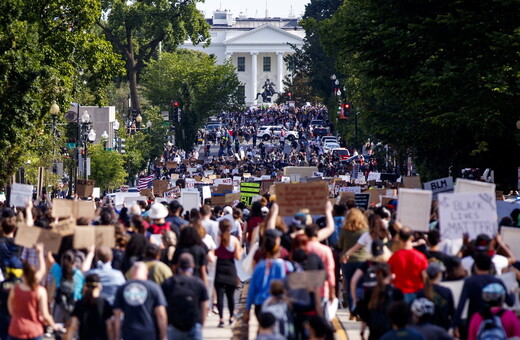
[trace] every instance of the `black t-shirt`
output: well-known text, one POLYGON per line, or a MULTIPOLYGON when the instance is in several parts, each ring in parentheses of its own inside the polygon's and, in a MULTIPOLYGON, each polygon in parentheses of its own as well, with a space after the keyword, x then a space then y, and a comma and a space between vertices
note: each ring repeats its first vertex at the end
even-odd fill
POLYGON ((87 302, 83 299, 77 302, 73 311, 72 315, 78 318, 80 323, 78 332, 80 340, 108 340, 106 325, 106 320, 110 319, 113 313, 112 308, 108 302, 102 298, 95 298, 92 304, 87 302))
POLYGON ((179 259, 181 254, 187 252, 193 255, 195 265, 194 272, 193 271, 194 276, 201 277, 200 273, 200 268, 207 265, 207 252, 203 246, 199 245, 195 245, 185 248, 176 248, 173 258, 173 263, 174 265, 178 264, 179 259))
POLYGON ((439 251, 433 251, 429 250, 426 254, 426 255, 428 259, 434 258, 440 261, 446 266, 448 266, 449 262, 451 257, 447 254, 439 251))
MULTIPOLYGON (((444 287, 434 283, 433 288, 434 292, 433 293, 434 313, 433 320, 432 318, 431 322, 446 329, 450 328, 455 311, 454 299, 452 292, 449 288, 444 287)), ((424 289, 417 292, 417 298, 425 297, 424 289)))
POLYGON ((122 310, 124 314, 124 320, 121 328, 123 337, 126 340, 157 339, 157 322, 155 314, 155 308, 159 306, 166 306, 166 300, 160 286, 151 281, 132 280, 119 287, 117 291, 113 308, 122 310))
MULTIPOLYGON (((203 281, 199 277, 193 276, 189 276, 181 274, 174 275, 179 282, 185 282, 193 291, 195 299, 194 304, 195 309, 197 314, 197 323, 202 323, 202 317, 200 307, 200 303, 209 300, 209 299, 206 287, 203 281)), ((171 324, 172 318, 172 309, 175 308, 175 304, 176 302, 172 297, 174 293, 175 286, 174 277, 170 277, 163 282, 161 286, 166 298, 168 305, 167 311, 168 313, 168 319, 171 324)))

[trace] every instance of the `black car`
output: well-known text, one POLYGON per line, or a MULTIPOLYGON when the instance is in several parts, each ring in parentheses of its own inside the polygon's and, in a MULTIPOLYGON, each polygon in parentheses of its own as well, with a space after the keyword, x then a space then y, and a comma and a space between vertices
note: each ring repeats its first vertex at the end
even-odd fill
POLYGON ((316 127, 313 131, 314 138, 315 137, 322 136, 326 136, 330 134, 330 129, 327 127, 316 127))

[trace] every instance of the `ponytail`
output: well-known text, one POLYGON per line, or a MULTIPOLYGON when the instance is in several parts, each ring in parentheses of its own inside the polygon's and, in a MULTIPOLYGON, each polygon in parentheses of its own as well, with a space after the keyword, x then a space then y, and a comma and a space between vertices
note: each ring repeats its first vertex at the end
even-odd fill
POLYGON ((29 262, 24 262, 22 266, 24 278, 26 283, 30 288, 33 292, 37 289, 38 283, 36 279, 36 271, 34 265, 27 263, 29 262))

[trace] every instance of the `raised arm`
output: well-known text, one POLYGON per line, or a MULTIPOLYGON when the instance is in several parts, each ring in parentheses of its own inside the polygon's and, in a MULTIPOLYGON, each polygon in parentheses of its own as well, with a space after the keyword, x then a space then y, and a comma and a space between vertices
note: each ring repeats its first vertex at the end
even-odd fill
POLYGON ((266 218, 266 230, 273 229, 275 229, 276 222, 276 218, 278 217, 279 212, 279 208, 277 203, 273 203, 266 218))
POLYGON ((44 256, 44 244, 40 242, 35 245, 36 253, 37 251, 38 261, 38 268, 35 274, 36 282, 40 282, 44 277, 46 275, 47 269, 46 262, 44 256))
POLYGON ((325 207, 326 227, 324 228, 319 230, 318 235, 318 239, 320 242, 323 241, 333 234, 335 226, 332 214, 332 209, 333 209, 332 205, 330 201, 327 201, 325 205, 325 207))

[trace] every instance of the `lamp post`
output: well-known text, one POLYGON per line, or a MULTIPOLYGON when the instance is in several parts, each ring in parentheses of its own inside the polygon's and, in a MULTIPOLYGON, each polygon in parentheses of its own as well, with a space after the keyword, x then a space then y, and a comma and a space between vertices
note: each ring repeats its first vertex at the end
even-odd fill
POLYGON ((152 123, 149 119, 146 124, 146 128, 147 128, 149 134, 151 131, 152 123))
POLYGON ((57 117, 60 111, 60 109, 58 105, 54 102, 51 106, 50 108, 50 112, 52 116, 53 122, 53 135, 56 135, 56 130, 57 130, 56 126, 57 121, 57 117))
POLYGON ((136 130, 139 130, 140 128, 141 123, 143 119, 141 115, 139 114, 138 114, 135 119, 136 125, 136 130))
POLYGON ((118 120, 116 119, 113 123, 114 137, 113 148, 116 150, 118 150, 118 131, 120 127, 120 124, 118 120))
POLYGON ((81 117, 81 128, 82 132, 83 152, 84 171, 83 176, 86 181, 88 178, 88 173, 87 169, 88 165, 87 161, 88 157, 88 142, 94 142, 96 138, 96 134, 94 130, 90 128, 90 116, 86 110, 81 117))
POLYGON ((101 139, 103 143, 104 149, 104 150, 108 149, 105 147, 107 146, 107 142, 109 137, 106 131, 105 130, 101 136, 101 139))

